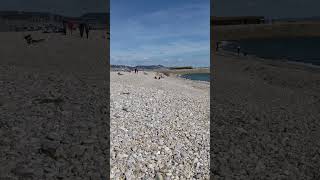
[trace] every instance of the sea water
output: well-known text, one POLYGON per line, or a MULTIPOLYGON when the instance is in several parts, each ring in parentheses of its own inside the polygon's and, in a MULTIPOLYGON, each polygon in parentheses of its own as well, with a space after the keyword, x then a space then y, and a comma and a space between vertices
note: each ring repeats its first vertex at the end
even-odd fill
POLYGON ((249 55, 253 55, 264 58, 279 59, 283 59, 296 62, 316 65, 320 66, 320 38, 276 38, 272 39, 252 39, 235 41, 231 41, 222 43, 222 48, 230 51, 237 52, 237 48, 239 45, 241 49, 241 53, 245 52, 249 55))
POLYGON ((191 74, 187 74, 181 75, 182 78, 186 78, 187 79, 201 81, 205 81, 209 82, 210 80, 210 74, 208 73, 189 73, 191 74))

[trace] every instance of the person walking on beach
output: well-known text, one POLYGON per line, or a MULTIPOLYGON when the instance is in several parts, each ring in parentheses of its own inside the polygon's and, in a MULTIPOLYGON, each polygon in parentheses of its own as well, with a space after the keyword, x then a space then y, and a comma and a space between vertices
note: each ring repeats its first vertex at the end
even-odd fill
POLYGON ((238 57, 239 55, 240 57, 240 49, 241 49, 239 45, 237 48, 238 57))
POLYGON ((84 28, 85 25, 82 23, 79 24, 80 37, 81 37, 82 39, 84 30, 85 26, 84 28))
POLYGON ((72 36, 73 27, 73 23, 72 22, 68 22, 68 28, 70 31, 70 32, 72 36))
POLYGON ((63 22, 63 32, 65 36, 67 32, 67 23, 64 19, 63 22))
POLYGON ((85 26, 85 30, 87 38, 88 40, 90 28, 89 24, 86 23, 85 26))
POLYGON ((220 42, 217 42, 216 45, 216 51, 220 50, 219 49, 220 42))

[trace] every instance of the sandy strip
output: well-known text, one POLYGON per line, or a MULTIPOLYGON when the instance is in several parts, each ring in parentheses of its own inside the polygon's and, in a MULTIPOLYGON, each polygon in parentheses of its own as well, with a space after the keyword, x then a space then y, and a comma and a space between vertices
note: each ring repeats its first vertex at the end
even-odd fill
POLYGON ((152 179, 156 178, 183 179, 208 179, 209 169, 209 84, 207 84, 171 77, 166 77, 163 79, 154 79, 154 73, 149 71, 146 76, 142 71, 138 74, 123 72, 124 75, 119 75, 115 72, 111 72, 111 77, 111 177, 117 179, 121 177, 129 179, 136 179, 143 178, 152 179))

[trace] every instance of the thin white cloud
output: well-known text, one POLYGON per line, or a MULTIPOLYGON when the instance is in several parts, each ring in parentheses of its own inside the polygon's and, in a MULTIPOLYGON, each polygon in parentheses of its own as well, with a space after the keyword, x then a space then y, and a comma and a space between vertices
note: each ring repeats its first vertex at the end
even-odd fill
MULTIPOLYGON (((118 64, 126 62, 130 64, 151 63, 157 64, 162 63, 172 64, 179 63, 189 55, 190 57, 194 56, 209 57, 209 14, 209 4, 205 4, 188 4, 182 7, 174 7, 157 11, 139 16, 135 16, 123 21, 116 21, 115 24, 111 24, 111 63, 118 64)), ((202 60, 194 61, 195 62, 190 61, 189 63, 209 64, 209 58, 202 58, 202 60)))
POLYGON ((121 58, 142 59, 148 59, 153 58, 166 57, 177 56, 182 54, 203 53, 208 53, 209 55, 209 43, 206 41, 192 42, 194 41, 183 41, 179 42, 173 42, 169 44, 163 44, 159 45, 155 44, 149 45, 143 45, 138 48, 126 50, 114 50, 111 52, 111 56, 114 57, 121 58))

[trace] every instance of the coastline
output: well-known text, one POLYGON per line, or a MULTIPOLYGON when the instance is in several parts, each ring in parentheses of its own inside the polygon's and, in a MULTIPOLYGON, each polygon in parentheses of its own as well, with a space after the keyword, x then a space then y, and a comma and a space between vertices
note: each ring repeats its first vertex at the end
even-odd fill
MULTIPOLYGON (((185 80, 197 82, 206 84, 210 85, 210 78, 209 81, 201 80, 190 79, 182 76, 186 75, 190 75, 191 73, 190 74, 188 73, 184 74, 179 74, 174 77, 179 78, 185 80)), ((198 74, 197 72, 196 74, 198 74)), ((206 72, 205 74, 207 74, 206 72)))
POLYGON ((320 66, 314 64, 301 62, 295 61, 285 58, 266 58, 260 57, 254 54, 247 54, 245 57, 242 53, 239 57, 237 54, 237 53, 230 51, 221 49, 218 52, 214 51, 215 54, 219 56, 223 56, 225 57, 241 59, 257 61, 267 64, 275 66, 279 66, 283 67, 285 66, 291 68, 300 69, 304 69, 308 71, 319 71, 320 66))
POLYGON ((258 39, 233 40, 227 40, 219 41, 220 45, 219 46, 219 51, 217 52, 215 48, 214 51, 215 53, 221 53, 230 55, 237 56, 237 47, 241 46, 240 56, 245 56, 258 59, 264 59, 272 61, 285 61, 288 63, 299 64, 308 66, 312 67, 316 67, 320 66, 320 60, 315 50, 311 47, 317 47, 316 43, 310 44, 312 42, 319 42, 320 38, 313 39, 309 37, 305 37, 303 38, 276 38, 272 39, 268 38, 258 39), (271 44, 276 44, 276 49, 270 47, 265 51, 260 48, 255 46, 265 47, 273 45, 271 44), (294 50, 293 52, 289 51, 289 48, 294 50), (302 48, 305 48, 305 51, 301 52, 302 48), (285 48, 280 52, 280 48, 285 48), (307 45, 303 45, 304 42, 307 45))
POLYGON ((285 23, 263 24, 236 25, 218 26, 213 27, 211 23, 211 39, 214 38, 214 41, 219 40, 217 41, 226 40, 233 40, 250 39, 263 38, 292 37, 320 37, 320 32, 319 34, 320 26, 320 22, 305 22, 301 21, 303 22, 285 23))
POLYGON ((210 68, 192 68, 194 69, 189 69, 173 70, 161 70, 157 72, 172 74, 173 75, 185 74, 200 73, 210 73, 210 68))
POLYGON ((181 77, 182 75, 189 74, 196 74, 201 73, 210 74, 210 68, 194 68, 192 69, 173 70, 165 70, 155 71, 157 72, 165 74, 163 75, 174 77, 185 80, 198 82, 208 84, 210 84, 210 81, 204 81, 192 80, 185 78, 181 77))

